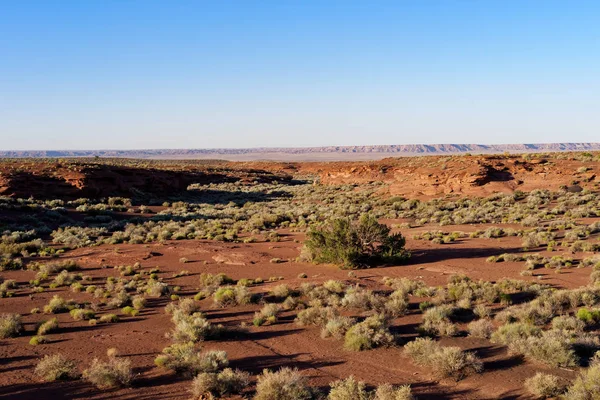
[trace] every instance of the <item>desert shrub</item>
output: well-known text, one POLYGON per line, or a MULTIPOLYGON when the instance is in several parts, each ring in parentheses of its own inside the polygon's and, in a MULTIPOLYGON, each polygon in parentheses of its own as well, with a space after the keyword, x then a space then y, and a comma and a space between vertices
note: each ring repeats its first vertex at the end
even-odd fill
POLYGON ((330 400, 369 400, 371 396, 367 391, 365 383, 361 381, 357 381, 352 375, 346 379, 335 381, 330 384, 331 389, 327 399, 330 400))
POLYGON ((544 399, 554 397, 558 397, 566 390, 566 386, 559 377, 552 375, 539 372, 537 374, 525 381, 525 386, 529 393, 539 398, 544 399))
POLYGON ((262 374, 257 377, 256 394, 253 400, 271 400, 275 399, 282 400, 306 400, 311 399, 312 395, 311 391, 306 383, 306 379, 295 369, 284 367, 277 371, 273 372, 265 369, 262 374))
POLYGON ((249 383, 250 379, 250 375, 246 372, 238 370, 232 370, 231 368, 227 368, 218 373, 201 373, 194 378, 191 391, 194 397, 203 399, 212 395, 221 396, 240 393, 249 383))
POLYGON ((471 322, 468 326, 469 335, 474 337, 486 339, 490 338, 490 337, 494 331, 494 327, 491 321, 485 319, 481 319, 476 321, 471 322))
POLYGON ((37 335, 31 338, 29 342, 30 345, 35 346, 41 344, 47 343, 48 341, 48 340, 45 336, 41 336, 37 335))
POLYGON ((512 353, 521 354, 528 358, 548 365, 554 367, 572 367, 578 365, 578 359, 573 348, 571 337, 560 331, 545 331, 539 336, 531 336, 517 339, 507 345, 512 353))
POLYGON ((474 308, 473 310, 474 314, 480 318, 489 318, 491 315, 491 309, 483 304, 477 304, 474 308))
POLYGON ((505 345, 509 345, 514 342, 520 339, 524 339, 531 336, 539 336, 541 333, 541 329, 533 325, 525 323, 511 323, 500 326, 492 335, 491 338, 492 343, 497 343, 505 345))
POLYGON ((83 378, 101 389, 112 388, 116 387, 129 386, 133 376, 131 368, 131 361, 125 358, 109 357, 107 362, 101 361, 97 358, 93 359, 91 364, 88 369, 84 370, 83 374, 83 378))
POLYGON ((472 353, 463 351, 458 347, 447 347, 441 346, 429 338, 417 338, 416 340, 405 345, 405 351, 411 358, 415 364, 432 369, 433 373, 441 378, 445 378, 450 377, 458 381, 471 374, 481 372, 483 368, 483 363, 472 353))
POLYGON ((138 315, 139 313, 139 311, 133 307, 131 306, 126 306, 121 309, 121 313, 125 315, 128 315, 134 317, 138 315))
POLYGON ((576 315, 577 318, 582 321, 589 325, 597 323, 600 319, 600 310, 589 310, 586 308, 582 308, 580 309, 579 309, 576 315))
POLYGON ((169 335, 175 342, 198 342, 210 338, 218 337, 222 332, 223 328, 219 325, 213 325, 200 313, 194 313, 189 315, 182 312, 178 312, 173 315, 172 320, 175 325, 169 335))
POLYGON ((69 303, 59 296, 55 294, 46 306, 44 306, 44 313, 60 313, 68 311, 72 307, 69 303))
POLYGON ((381 313, 367 318, 362 322, 356 324, 348 329, 344 337, 344 348, 348 350, 357 351, 367 350, 377 347, 389 345, 393 343, 394 337, 389 331, 385 317, 381 313))
POLYGON ((410 255, 405 249, 405 238, 400 234, 390 234, 390 228, 383 224, 379 223, 375 217, 365 214, 358 221, 354 222, 346 218, 338 218, 331 221, 326 226, 319 228, 311 228, 308 233, 304 249, 307 258, 312 261, 345 265, 352 267, 371 266, 382 263, 399 262, 406 260, 410 255))
POLYGON ((51 381, 71 379, 75 378, 78 376, 74 362, 68 359, 61 354, 55 354, 53 355, 46 355, 39 361, 35 368, 34 373, 45 381, 51 381))
POLYGON ((136 310, 140 310, 144 308, 146 304, 146 299, 142 296, 135 296, 132 300, 132 305, 136 310))
POLYGON ((384 301, 381 297, 376 295, 371 291, 362 289, 357 286, 348 288, 344 296, 341 300, 341 304, 343 307, 356 308, 366 310, 378 309, 382 307, 384 303, 384 301))
POLYGON ((127 290, 121 290, 116 293, 115 293, 107 304, 109 308, 119 308, 124 307, 130 304, 131 302, 131 298, 126 291, 127 290))
POLYGON ((263 306, 261 310, 254 315, 253 324, 256 326, 260 326, 266 323, 272 324, 277 321, 277 314, 280 312, 281 308, 278 304, 272 303, 268 303, 263 306))
POLYGON ((306 309, 302 310, 297 314, 296 321, 299 325, 305 326, 312 325, 322 325, 326 323, 331 317, 335 315, 334 309, 329 307, 311 307, 306 309))
POLYGON ((17 314, 2 314, 0 317, 0 339, 4 339, 17 336, 22 330, 21 316, 17 314))
POLYGON ((552 321, 552 328, 556 330, 560 330, 574 332, 582 332, 585 328, 585 323, 579 319, 569 316, 557 316, 552 321))
POLYGON ((600 398, 600 363, 596 360, 593 361, 588 369, 582 370, 577 378, 575 379, 565 395, 565 399, 574 400, 595 400, 600 398))
POLYGON ((98 321, 101 323, 114 323, 119 322, 119 317, 115 314, 110 313, 108 314, 102 315, 98 321))
POLYGON ((167 284, 154 279, 149 279, 146 285, 145 289, 146 295, 153 297, 160 297, 164 295, 168 295, 170 292, 169 286, 167 284))
POLYGON ((346 289, 346 285, 342 282, 337 280, 329 280, 324 282, 322 286, 330 293, 336 294, 340 295, 344 293, 346 289))
POLYGON ((454 336, 457 334, 458 330, 455 324, 450 321, 450 316, 452 316, 455 310, 451 305, 442 305, 429 308, 424 312, 423 321, 420 327, 421 330, 427 334, 431 335, 448 336, 454 336))
POLYGON ((276 286, 271 290, 270 294, 274 297, 281 299, 284 299, 294 293, 293 292, 286 284, 281 284, 276 286))
POLYGON ((59 326, 59 324, 57 318, 53 318, 40 324, 37 330, 37 334, 42 336, 44 335, 52 332, 58 330, 59 326))
POLYGON ((356 322, 353 318, 342 316, 334 316, 329 318, 323 328, 322 327, 321 335, 323 338, 332 337, 339 339, 343 338, 346 333, 356 322))
POLYGON ((177 373, 181 373, 194 376, 200 372, 216 372, 228 365, 227 354, 223 351, 210 351, 203 353, 197 351, 193 343, 190 342, 186 343, 176 343, 163 349, 163 353, 155 359, 155 365, 173 370, 177 373))
POLYGON ((380 384, 377 388, 374 394, 373 400, 414 400, 411 389, 409 385, 405 385, 394 388, 391 384, 380 384))
POLYGON ((215 304, 221 307, 234 306, 248 304, 251 302, 251 295, 247 288, 243 286, 224 286, 219 288, 214 292, 213 299, 215 304))

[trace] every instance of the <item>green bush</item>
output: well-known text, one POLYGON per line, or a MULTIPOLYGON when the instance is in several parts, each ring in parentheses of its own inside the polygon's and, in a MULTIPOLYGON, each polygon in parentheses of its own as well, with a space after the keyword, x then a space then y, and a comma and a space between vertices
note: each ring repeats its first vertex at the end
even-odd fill
POLYGON ((390 228, 383 224, 380 224, 374 216, 365 214, 357 221, 352 221, 347 218, 341 218, 330 221, 328 225, 320 228, 312 228, 308 232, 304 252, 307 259, 315 262, 332 263, 355 268, 375 265, 385 263, 396 263, 404 261, 410 257, 409 252, 405 250, 405 238, 399 233, 390 235, 390 228))

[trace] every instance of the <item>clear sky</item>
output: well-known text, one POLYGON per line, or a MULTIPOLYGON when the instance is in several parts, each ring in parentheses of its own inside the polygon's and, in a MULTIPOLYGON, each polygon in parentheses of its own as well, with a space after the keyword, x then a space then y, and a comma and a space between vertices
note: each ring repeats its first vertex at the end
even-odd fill
POLYGON ((0 0, 0 150, 31 149, 111 149, 353 145, 429 143, 514 143, 600 141, 600 5, 599 1, 474 1, 396 0, 392 1, 264 0, 260 1, 52 0, 0 0))

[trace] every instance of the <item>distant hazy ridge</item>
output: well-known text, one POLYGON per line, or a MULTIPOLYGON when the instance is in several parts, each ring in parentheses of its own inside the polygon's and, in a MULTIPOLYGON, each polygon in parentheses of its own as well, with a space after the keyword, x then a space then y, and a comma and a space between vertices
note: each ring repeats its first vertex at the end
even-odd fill
POLYGON ((199 159, 216 158, 236 160, 265 159, 321 160, 332 159, 378 159, 386 157, 403 156, 456 154, 465 153, 541 152, 574 151, 600 151, 600 143, 544 143, 540 144, 516 144, 494 145, 467 144, 405 145, 340 146, 291 148, 278 148, 212 149, 159 149, 137 150, 75 150, 53 151, 35 150, 17 151, 0 151, 0 158, 20 158, 29 157, 36 158, 69 157, 113 157, 136 158, 171 159, 199 159))

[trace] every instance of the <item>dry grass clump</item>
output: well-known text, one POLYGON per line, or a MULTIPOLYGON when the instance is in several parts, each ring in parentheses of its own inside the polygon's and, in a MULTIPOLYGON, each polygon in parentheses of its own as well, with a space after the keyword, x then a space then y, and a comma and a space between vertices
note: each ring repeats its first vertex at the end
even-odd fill
POLYGON ((218 373, 201 373, 196 376, 192 382, 192 386, 191 391, 194 399, 206 399, 215 396, 224 396, 233 394, 237 394, 243 391, 250 381, 250 375, 246 372, 239 370, 234 370, 227 368, 218 373))
POLYGON ((352 326, 356 324, 356 320, 352 318, 344 316, 334 316, 329 319, 323 327, 321 331, 321 338, 333 337, 337 339, 342 339, 346 333, 352 326))
POLYGON ((18 314, 2 314, 0 317, 0 339, 4 339, 17 336, 22 330, 21 316, 18 314))
POLYGON ((355 286, 347 289, 344 296, 341 300, 341 307, 354 308, 365 310, 381 309, 384 303, 383 298, 374 294, 371 290, 365 290, 355 286))
POLYGON ((303 326, 314 325, 324 325, 331 318, 337 314, 334 308, 328 307, 322 307, 318 306, 316 307, 312 307, 302 310, 297 314, 296 321, 299 325, 303 326))
POLYGON ((349 328, 344 336, 344 348, 348 350, 357 351, 361 351, 383 346, 390 345, 394 342, 394 336, 388 331, 387 322, 385 316, 381 314, 377 314, 371 316, 349 328))
POLYGON ((450 305, 441 305, 439 306, 432 307, 426 310, 423 316, 423 322, 420 327, 420 328, 425 334, 443 336, 455 336, 458 332, 458 328, 450 320, 450 318, 456 310, 450 305))
POLYGON ((485 339, 489 339, 494 331, 494 326, 491 321, 485 319, 481 319, 476 321, 471 322, 468 326, 469 336, 485 339))
POLYGON ((516 341, 522 339, 532 336, 539 336, 541 333, 541 329, 533 325, 525 323, 516 322, 507 324, 501 326, 492 334, 491 339, 492 342, 502 344, 507 346, 516 341))
POLYGON ((447 347, 441 346, 436 342, 429 338, 419 338, 406 344, 404 348, 407 355, 412 359, 415 364, 431 369, 433 373, 441 378, 452 378, 457 381, 475 373, 480 373, 483 369, 483 363, 472 353, 463 351, 458 347, 447 347))
POLYGON ((370 400, 371 396, 366 389, 365 383, 361 381, 357 381, 352 375, 346 379, 335 381, 330 384, 331 389, 327 399, 330 400, 370 400))
POLYGON ((251 294, 245 286, 224 286, 218 288, 214 293, 213 298, 214 302, 217 306, 222 307, 242 305, 249 304, 252 299, 251 294))
POLYGON ((524 355, 526 357, 553 367, 573 367, 578 365, 579 360, 573 349, 573 338, 568 334, 563 331, 552 330, 543 332, 538 336, 531 336, 517 339, 512 342, 508 343, 509 350, 513 353, 524 355))
POLYGON ((380 384, 377 388, 374 394, 373 400, 414 400, 411 389, 409 385, 403 385, 396 388, 389 384, 380 384))
POLYGON ((97 358, 93 359, 91 364, 88 369, 84 370, 83 374, 83 378, 97 387, 101 389, 129 386, 133 377, 130 360, 126 358, 118 358, 114 356, 112 357, 108 357, 108 361, 102 361, 97 358))
POLYGON ((38 326, 37 333, 38 335, 42 336, 55 331, 59 329, 59 324, 57 318, 53 318, 49 320, 42 323, 38 326))
POLYGON ((68 359, 59 353, 60 354, 48 355, 44 356, 38 363, 35 368, 34 373, 45 381, 51 381, 73 379, 78 376, 74 362, 68 359))
POLYGON ((537 374, 525 381, 525 386, 529 393, 539 398, 545 399, 554 397, 558 397, 564 393, 566 389, 566 385, 559 377, 552 375, 539 372, 537 374))
POLYGON ((579 375, 568 389, 567 393, 565 395, 565 399, 574 400, 595 400, 600 398, 600 353, 596 353, 590 364, 589 368, 581 371, 579 375))
POLYGON ((90 320, 95 318, 95 313, 93 310, 85 309, 74 309, 70 311, 70 313, 71 317, 75 320, 90 320))
POLYGON ((256 394, 253 400, 271 400, 275 399, 282 400, 307 400, 312 398, 312 392, 306 383, 306 379, 300 374, 298 370, 285 367, 275 372, 265 369, 262 374, 257 377, 256 394))
POLYGON ((203 353, 197 351, 193 343, 176 343, 163 349, 162 354, 155 358, 155 365, 165 368, 187 375, 194 376, 201 372, 205 372, 214 373, 227 366, 228 364, 227 354, 223 351, 210 351, 203 353))
POLYGON ((552 329, 557 330, 566 331, 576 333, 580 333, 584 331, 585 327, 585 323, 579 319, 571 316, 557 316, 552 321, 552 329))
POLYGON ((47 305, 45 305, 43 309, 44 313, 55 313, 53 314, 59 313, 66 312, 73 308, 74 306, 72 301, 67 301, 57 295, 54 295, 47 305))
POLYGON ((269 303, 264 305, 260 311, 255 313, 253 323, 256 326, 261 326, 266 323, 271 324, 275 323, 277 320, 277 316, 281 309, 280 305, 273 303, 269 303))

